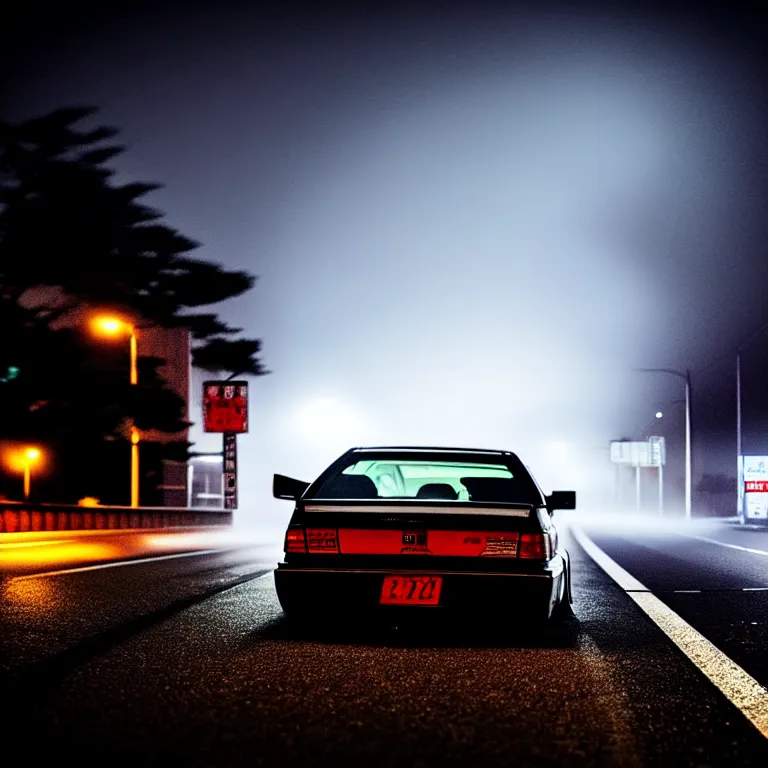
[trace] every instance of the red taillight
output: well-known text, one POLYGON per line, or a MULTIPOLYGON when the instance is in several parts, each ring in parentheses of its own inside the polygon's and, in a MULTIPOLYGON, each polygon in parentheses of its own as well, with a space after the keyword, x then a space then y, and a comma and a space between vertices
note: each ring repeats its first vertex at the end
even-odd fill
POLYGON ((284 548, 285 553, 306 553, 306 540, 304 530, 302 527, 289 527, 286 533, 284 548))
POLYGON ((519 558, 547 560, 552 557, 552 544, 549 535, 545 533, 538 533, 534 534, 524 533, 520 535, 519 550, 519 558))

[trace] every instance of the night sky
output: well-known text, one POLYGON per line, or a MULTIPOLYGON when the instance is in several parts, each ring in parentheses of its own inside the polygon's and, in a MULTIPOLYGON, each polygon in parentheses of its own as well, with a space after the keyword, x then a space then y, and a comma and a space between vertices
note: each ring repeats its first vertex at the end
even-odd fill
MULTIPOLYGON (((251 434, 241 439, 241 504, 248 514, 282 521, 290 510, 269 498, 273 471, 310 479, 343 449, 356 444, 446 444, 517 449, 547 488, 573 486, 587 495, 610 477, 607 441, 624 436, 639 438, 659 408, 671 452, 682 449, 682 381, 632 370, 641 367, 692 368, 694 389, 695 471, 735 474, 734 347, 738 339, 768 318, 764 294, 768 278, 768 154, 766 150, 766 59, 760 17, 733 3, 679 11, 674 4, 536 4, 538 11, 514 10, 514 4, 387 4, 388 10, 344 5, 283 4, 269 12, 223 3, 66 5, 52 18, 37 7, 13 13, 3 34, 3 116, 15 121, 74 104, 99 106, 98 122, 118 127, 129 151, 115 162, 121 180, 157 181, 165 186, 150 201, 166 213, 166 222, 203 244, 196 255, 259 275, 254 290, 215 309, 223 318, 264 341, 264 365, 273 372, 252 382, 251 434)), ((745 452, 768 453, 764 408, 768 334, 745 354, 745 452)), ((196 433, 197 450, 215 450, 216 439, 196 433)))

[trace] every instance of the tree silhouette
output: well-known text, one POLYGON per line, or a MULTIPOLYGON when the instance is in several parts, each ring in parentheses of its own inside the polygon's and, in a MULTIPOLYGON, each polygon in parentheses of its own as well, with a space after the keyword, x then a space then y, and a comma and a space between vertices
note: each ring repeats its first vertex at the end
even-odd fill
POLYGON ((107 163, 125 150, 111 141, 119 132, 112 127, 77 128, 97 112, 92 108, 67 108, 16 124, 0 123, 0 438, 48 441, 71 454, 77 450, 92 451, 99 442, 125 439, 128 419, 141 428, 173 433, 184 429, 184 400, 167 387, 158 371, 163 359, 140 358, 139 387, 128 384, 125 346, 97 344, 72 319, 83 306, 118 313, 137 325, 189 329, 192 340, 192 364, 221 377, 266 374, 258 356, 262 343, 256 339, 233 338, 242 330, 230 327, 209 310, 211 306, 248 291, 255 283, 253 275, 190 256, 199 245, 162 222, 162 214, 142 201, 159 185, 147 183, 116 184, 107 163))
POLYGON ((113 184, 107 162, 124 151, 121 146, 100 146, 118 133, 114 128, 102 127, 80 132, 73 126, 96 113, 93 108, 69 108, 17 124, 0 123, 0 287, 3 297, 17 301, 31 288, 47 286, 60 288, 66 298, 46 307, 50 321, 81 303, 110 307, 161 327, 188 327, 198 344, 193 348, 193 363, 212 372, 258 375, 266 373, 257 357, 261 347, 256 339, 247 344, 227 338, 241 330, 229 327, 213 314, 190 311, 240 295, 252 287, 256 279, 246 272, 225 270, 222 266, 188 256, 199 245, 160 221, 161 213, 142 203, 140 199, 160 186, 144 183, 113 184), (221 359, 206 348, 211 345, 221 353, 221 359))

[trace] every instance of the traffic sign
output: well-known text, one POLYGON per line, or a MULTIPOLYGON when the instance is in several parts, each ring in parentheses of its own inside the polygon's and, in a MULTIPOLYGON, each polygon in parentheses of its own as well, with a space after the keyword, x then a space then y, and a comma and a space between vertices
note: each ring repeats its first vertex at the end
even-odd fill
POLYGON ((611 441, 610 446, 610 458, 613 463, 624 464, 634 467, 657 467, 665 464, 665 447, 664 438, 655 436, 646 441, 611 441))
POLYGON ((248 385, 246 381, 204 381, 203 386, 203 418, 204 432, 209 433, 248 433, 248 385))

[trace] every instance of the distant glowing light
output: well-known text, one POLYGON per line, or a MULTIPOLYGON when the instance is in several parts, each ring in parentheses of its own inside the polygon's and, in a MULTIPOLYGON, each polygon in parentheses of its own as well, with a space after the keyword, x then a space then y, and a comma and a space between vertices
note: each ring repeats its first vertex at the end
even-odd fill
POLYGON ((661 411, 657 411, 655 415, 655 416, 657 419, 661 419, 663 417, 663 413, 661 411))
POLYGON ((115 335, 121 333, 131 333, 133 329, 132 325, 118 317, 101 315, 93 318, 91 325, 95 332, 110 335, 115 335))
POLYGON ((18 378, 20 372, 20 368, 16 366, 10 365, 6 368, 5 376, 0 377, 0 382, 6 383, 15 379, 18 378))
POLYGON ((111 333, 116 333, 121 329, 121 325, 119 321, 112 319, 102 319, 98 324, 99 327, 106 332, 111 333))
POLYGON ((358 442, 366 427, 366 423, 362 416, 351 407, 332 397, 318 397, 304 404, 296 413, 293 420, 295 429, 305 438, 311 440, 348 443, 358 442))
POLYGON ((549 447, 549 458, 559 461, 564 461, 569 453, 569 445, 566 441, 560 440, 552 442, 549 447))
POLYGON ((29 467, 39 464, 43 459, 43 453, 40 448, 33 446, 29 446, 21 447, 18 446, 7 449, 3 454, 3 462, 7 469, 16 472, 25 472, 29 467))

